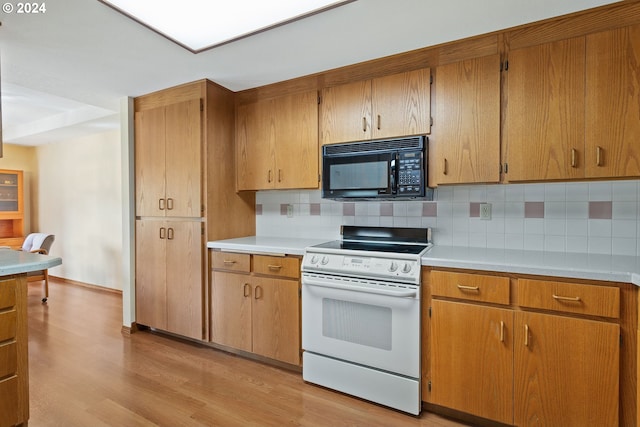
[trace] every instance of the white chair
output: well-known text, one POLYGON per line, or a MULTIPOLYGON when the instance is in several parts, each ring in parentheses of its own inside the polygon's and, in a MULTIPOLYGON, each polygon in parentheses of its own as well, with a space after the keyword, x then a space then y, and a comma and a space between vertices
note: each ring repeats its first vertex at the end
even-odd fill
MULTIPOLYGON (((41 233, 31 233, 26 237, 21 249, 23 251, 47 255, 55 239, 55 236, 51 234, 41 233)), ((28 272, 27 277, 28 282, 45 280, 45 296, 42 300, 43 304, 47 302, 49 290, 48 289, 48 269, 43 270, 28 272)))

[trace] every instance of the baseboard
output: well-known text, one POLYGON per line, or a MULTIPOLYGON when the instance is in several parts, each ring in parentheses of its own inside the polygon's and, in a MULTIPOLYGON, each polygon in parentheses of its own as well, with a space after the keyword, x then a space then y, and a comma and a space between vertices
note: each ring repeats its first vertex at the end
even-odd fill
POLYGON ((78 281, 62 278, 57 276, 49 275, 49 279, 60 283, 88 288, 93 290, 105 292, 114 293, 122 295, 122 290, 110 288, 78 281))

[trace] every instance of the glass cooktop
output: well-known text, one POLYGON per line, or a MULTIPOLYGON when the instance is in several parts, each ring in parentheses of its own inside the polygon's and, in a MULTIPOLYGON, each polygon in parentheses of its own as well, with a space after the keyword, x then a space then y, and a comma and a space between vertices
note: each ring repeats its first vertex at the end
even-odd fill
POLYGON ((376 242, 362 241, 340 240, 336 240, 313 246, 317 248, 338 249, 364 251, 371 251, 406 254, 419 254, 430 246, 426 244, 408 244, 389 242, 376 242))

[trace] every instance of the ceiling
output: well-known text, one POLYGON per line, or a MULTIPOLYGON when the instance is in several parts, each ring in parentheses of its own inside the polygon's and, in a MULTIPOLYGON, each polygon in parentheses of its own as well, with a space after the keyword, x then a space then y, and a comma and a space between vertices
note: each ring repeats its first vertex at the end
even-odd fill
MULTIPOLYGON (((377 58, 540 20, 615 2, 604 0, 483 0, 360 0, 196 54, 192 53, 96 0, 66 0, 46 2, 46 12, 37 14, 0 13, 0 53, 2 85, 3 142, 30 146, 61 141, 119 127, 120 100, 128 96, 137 96, 179 84, 207 78, 235 91, 247 89, 377 58)), ((176 19, 186 19, 198 10, 180 10, 180 2, 176 2, 176 19)))

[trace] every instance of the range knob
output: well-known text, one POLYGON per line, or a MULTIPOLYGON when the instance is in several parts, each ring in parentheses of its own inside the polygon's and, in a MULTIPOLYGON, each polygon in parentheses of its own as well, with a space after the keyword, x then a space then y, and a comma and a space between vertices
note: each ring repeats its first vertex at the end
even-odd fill
POLYGON ((409 263, 405 263, 402 269, 402 273, 407 273, 411 272, 412 268, 411 264, 409 263))
POLYGON ((312 255, 310 262, 312 264, 316 264, 318 261, 318 256, 316 255, 312 255))
POLYGON ((398 268, 398 264, 394 261, 392 261, 388 268, 389 272, 395 272, 398 268))
POLYGON ((321 260, 321 264, 324 265, 328 264, 329 260, 329 257, 327 256, 323 256, 321 260))

